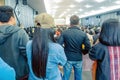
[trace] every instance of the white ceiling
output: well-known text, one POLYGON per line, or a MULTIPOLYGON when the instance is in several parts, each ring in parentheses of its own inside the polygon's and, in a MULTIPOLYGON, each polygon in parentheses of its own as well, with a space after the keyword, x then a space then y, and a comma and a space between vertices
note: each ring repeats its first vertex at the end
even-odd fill
POLYGON ((30 6, 37 11, 38 11, 38 13, 46 12, 45 5, 44 4, 44 0, 27 0, 28 2, 29 7, 30 6))
POLYGON ((120 0, 44 0, 46 9, 49 14, 50 14, 55 18, 63 18, 68 17, 74 14, 79 15, 80 17, 80 18, 89 16, 98 14, 103 13, 109 11, 115 10, 116 9, 120 9, 120 0))
POLYGON ((55 18, 64 18, 69 17, 74 14, 79 15, 80 17, 80 18, 89 16, 99 14, 104 13, 108 11, 117 10, 115 9, 120 9, 120 0, 28 0, 28 4, 33 8, 40 13, 42 12, 46 12, 46 11, 50 14, 55 18))

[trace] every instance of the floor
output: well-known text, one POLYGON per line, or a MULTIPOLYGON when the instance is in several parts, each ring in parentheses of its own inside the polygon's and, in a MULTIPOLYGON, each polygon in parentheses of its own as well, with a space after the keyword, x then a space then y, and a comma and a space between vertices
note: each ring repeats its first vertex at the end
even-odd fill
MULTIPOLYGON (((90 71, 83 71, 82 78, 82 80, 92 80, 92 76, 90 71)), ((74 73, 73 71, 70 77, 70 80, 74 80, 74 73)))

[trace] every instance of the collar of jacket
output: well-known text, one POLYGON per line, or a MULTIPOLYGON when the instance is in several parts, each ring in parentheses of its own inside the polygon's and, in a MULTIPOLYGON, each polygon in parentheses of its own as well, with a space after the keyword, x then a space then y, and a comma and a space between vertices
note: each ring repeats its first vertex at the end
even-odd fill
POLYGON ((67 29, 76 29, 80 30, 80 28, 76 26, 72 26, 67 29))

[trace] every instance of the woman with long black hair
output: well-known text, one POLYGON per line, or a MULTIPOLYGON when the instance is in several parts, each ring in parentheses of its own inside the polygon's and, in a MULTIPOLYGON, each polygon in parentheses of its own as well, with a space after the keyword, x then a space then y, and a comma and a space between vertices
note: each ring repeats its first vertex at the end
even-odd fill
POLYGON ((39 28, 39 27, 35 29, 35 34, 34 32, 33 40, 28 42, 26 47, 27 51, 27 55, 30 72, 29 75, 29 80, 61 80, 61 77, 60 72, 58 66, 58 65, 62 65, 62 66, 66 63, 66 59, 67 60, 65 55, 64 50, 60 45, 54 42, 54 31, 51 29, 47 29, 39 28))
POLYGON ((95 79, 98 80, 120 80, 120 22, 116 19, 109 19, 103 22, 101 32, 99 37, 99 41, 96 45, 92 47, 91 51, 89 53, 90 58, 93 60, 97 60, 97 67, 95 79))

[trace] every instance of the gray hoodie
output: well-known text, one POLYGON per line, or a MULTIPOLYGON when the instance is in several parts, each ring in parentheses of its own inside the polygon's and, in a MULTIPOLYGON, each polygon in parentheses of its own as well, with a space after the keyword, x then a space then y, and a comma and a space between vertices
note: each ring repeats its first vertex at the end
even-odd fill
POLYGON ((5 41, 13 34, 20 30, 20 28, 11 26, 9 25, 10 26, 5 25, 4 26, 0 26, 0 45, 4 44, 5 41))
POLYGON ((4 26, 0 26, 0 57, 8 64, 15 69, 16 73, 16 79, 18 80, 25 75, 28 74, 28 69, 26 57, 25 55, 26 55, 25 53, 21 53, 20 51, 20 47, 26 47, 26 44, 29 38, 28 37, 28 36, 24 30, 18 27, 9 25, 2 25, 4 26))

